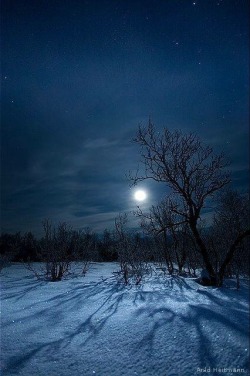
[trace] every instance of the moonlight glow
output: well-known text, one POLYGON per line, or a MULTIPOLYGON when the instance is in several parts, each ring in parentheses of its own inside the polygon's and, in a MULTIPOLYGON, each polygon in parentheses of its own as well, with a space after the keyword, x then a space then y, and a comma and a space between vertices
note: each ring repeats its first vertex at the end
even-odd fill
POLYGON ((135 200, 140 201, 144 201, 147 197, 147 195, 145 191, 143 190, 137 190, 134 195, 135 200))

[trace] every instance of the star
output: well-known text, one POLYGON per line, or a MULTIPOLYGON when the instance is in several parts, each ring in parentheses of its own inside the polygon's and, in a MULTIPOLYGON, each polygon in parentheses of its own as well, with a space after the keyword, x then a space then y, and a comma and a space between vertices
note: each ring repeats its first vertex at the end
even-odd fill
POLYGON ((179 42, 175 40, 171 41, 176 45, 179 45, 179 42))

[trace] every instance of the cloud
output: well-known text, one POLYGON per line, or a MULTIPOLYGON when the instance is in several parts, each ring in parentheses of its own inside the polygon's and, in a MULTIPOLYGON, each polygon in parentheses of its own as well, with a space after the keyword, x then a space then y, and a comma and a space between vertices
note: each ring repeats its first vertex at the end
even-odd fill
POLYGON ((10 229, 13 222, 13 212, 20 222, 24 219, 29 222, 28 217, 33 218, 33 223, 41 223, 43 218, 50 217, 55 220, 68 220, 79 225, 84 222, 86 227, 94 224, 95 217, 100 229, 103 217, 103 227, 106 227, 119 211, 126 210, 128 199, 128 184, 125 178, 125 174, 128 165, 132 161, 127 157, 132 155, 131 146, 126 140, 110 138, 96 138, 79 142, 79 146, 67 153, 59 142, 57 149, 49 146, 48 149, 42 148, 30 155, 30 163, 9 181, 9 185, 5 185, 3 210, 2 215, 6 224, 5 228, 10 229), (109 213, 105 219, 105 213, 109 213), (91 223, 87 223, 89 219, 91 223))
POLYGON ((98 138, 96 139, 90 139, 86 141, 83 145, 83 148, 88 149, 95 149, 104 148, 108 148, 116 146, 119 146, 120 142, 117 140, 110 140, 106 138, 98 138))

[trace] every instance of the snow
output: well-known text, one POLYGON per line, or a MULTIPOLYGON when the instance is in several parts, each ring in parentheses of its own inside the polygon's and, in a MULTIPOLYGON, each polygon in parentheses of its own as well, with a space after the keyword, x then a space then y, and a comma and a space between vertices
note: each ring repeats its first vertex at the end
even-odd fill
POLYGON ((247 280, 241 281, 241 289, 237 291, 233 282, 220 289, 200 286, 191 278, 176 277, 172 278, 157 274, 147 278, 141 286, 125 286, 118 282, 113 272, 118 270, 118 265, 114 263, 93 263, 85 277, 78 274, 75 265, 75 273, 60 282, 50 282, 38 280, 21 264, 14 264, 1 272, 1 366, 3 375, 38 376, 94 376, 131 376, 135 375, 158 376, 220 375, 248 374, 249 340, 249 311, 248 300, 249 288, 247 280))

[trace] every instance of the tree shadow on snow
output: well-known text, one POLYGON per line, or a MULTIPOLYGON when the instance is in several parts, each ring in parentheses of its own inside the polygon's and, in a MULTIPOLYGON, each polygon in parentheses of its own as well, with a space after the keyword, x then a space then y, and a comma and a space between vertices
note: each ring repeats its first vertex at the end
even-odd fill
MULTIPOLYGON (((62 293, 42 301, 38 299, 38 301, 26 306, 26 310, 20 309, 28 314, 20 319, 23 324, 29 324, 24 333, 28 336, 32 335, 45 327, 47 331, 51 328, 52 333, 56 326, 63 327, 65 319, 69 319, 74 312, 83 312, 83 317, 79 317, 79 323, 75 324, 73 329, 65 330, 62 338, 50 341, 48 337, 46 343, 33 343, 29 348, 25 347, 25 353, 20 348, 20 355, 16 355, 12 356, 5 362, 3 371, 7 374, 14 372, 23 368, 37 355, 45 357, 47 362, 53 354, 57 354, 72 343, 73 340, 77 338, 78 346, 82 347, 101 332, 108 320, 116 313, 128 290, 110 278, 108 281, 101 281, 84 285, 82 284, 77 287, 73 288, 67 293, 62 293), (90 298, 95 308, 89 311, 90 298), (48 303, 49 308, 39 308, 39 304, 43 307, 48 303), (32 308, 36 307, 35 312, 32 308)), ((13 322, 4 324, 6 327, 13 322)))
MULTIPOLYGON (((167 278, 159 290, 144 291, 144 286, 125 287, 112 278, 107 278, 98 282, 80 283, 74 281, 68 285, 67 290, 46 299, 44 295, 35 302, 26 305, 21 322, 29 324, 24 334, 31 335, 42 330, 44 325, 49 330, 53 331, 56 326, 60 327, 62 338, 57 339, 47 338, 45 343, 32 343, 24 352, 20 348, 20 354, 10 357, 6 362, 4 370, 7 374, 24 368, 35 356, 46 357, 47 361, 53 360, 53 354, 58 354, 70 345, 76 339, 78 347, 82 348, 100 334, 109 321, 127 300, 132 303, 132 313, 137 321, 146 320, 149 325, 142 328, 149 328, 143 332, 140 339, 136 338, 132 344, 132 351, 136 352, 144 348, 150 357, 155 349, 155 344, 159 342, 160 337, 164 336, 169 353, 182 350, 175 347, 174 338, 182 336, 181 347, 189 346, 191 331, 193 342, 192 346, 198 357, 201 365, 217 366, 218 359, 215 350, 217 345, 216 333, 212 333, 207 330, 206 323, 215 323, 221 330, 236 333, 242 336, 246 335, 246 311, 234 308, 235 317, 225 318, 225 312, 220 312, 222 300, 214 295, 212 291, 203 289, 197 292, 197 300, 200 295, 206 297, 206 304, 191 304, 187 293, 192 292, 193 288, 181 277, 167 278), (176 309, 169 303, 174 298, 176 303, 185 305, 185 310, 176 309), (75 319, 69 329, 61 330, 71 317, 75 319), (172 331, 177 327, 178 333, 172 331), (176 320, 178 325, 173 325, 176 320), (173 298, 175 292, 177 296, 173 298), (77 313, 77 318, 73 317, 77 313)), ((22 297, 24 293, 28 292, 36 286, 41 286, 37 280, 34 285, 29 282, 17 293, 22 297)), ((12 299, 18 298, 13 294, 12 299)), ((180 345, 180 339, 176 344, 180 345)), ((232 352, 237 350, 232 348, 232 352)))
MULTIPOLYGON (((248 315, 245 306, 243 310, 240 305, 233 307, 230 304, 230 316, 226 315, 227 307, 223 307, 223 301, 211 293, 213 292, 202 291, 201 293, 205 295, 207 299, 205 304, 187 304, 185 309, 181 310, 181 306, 176 309, 169 304, 169 308, 166 307, 166 301, 156 307, 152 304, 152 296, 148 293, 139 292, 139 301, 144 305, 136 310, 135 316, 149 325, 143 326, 148 328, 139 341, 134 343, 131 354, 144 348, 147 353, 148 358, 153 357, 159 352, 158 345, 162 342, 162 338, 166 338, 162 347, 165 351, 167 364, 173 355, 179 352, 181 361, 182 355, 186 353, 187 348, 191 348, 189 363, 192 363, 192 356, 197 356, 199 363, 194 365, 194 369, 201 367, 209 366, 214 368, 224 366, 221 362, 221 357, 226 350, 232 356, 231 362, 241 358, 240 368, 248 369, 248 362, 246 354, 242 354, 242 349, 234 338, 241 338, 248 343, 248 315), (226 333, 232 342, 226 342, 226 333)), ((159 303, 163 297, 163 294, 158 294, 159 303)), ((229 367, 233 364, 224 364, 225 367, 229 367)), ((233 365, 239 368, 239 363, 233 365)), ((192 376, 195 373, 191 371, 192 376)))

